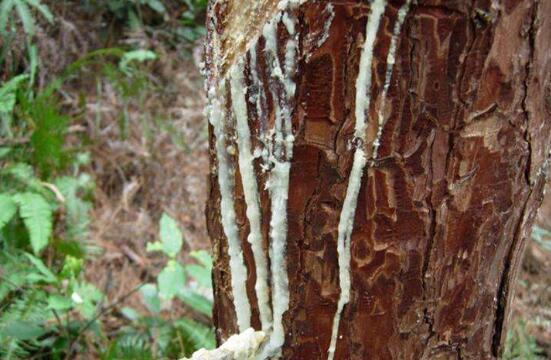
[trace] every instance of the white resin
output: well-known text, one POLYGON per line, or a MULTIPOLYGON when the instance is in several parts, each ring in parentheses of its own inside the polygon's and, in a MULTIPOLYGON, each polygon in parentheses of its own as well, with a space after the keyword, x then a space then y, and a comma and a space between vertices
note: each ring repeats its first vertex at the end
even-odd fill
MULTIPOLYGON (((263 160, 262 169, 270 174, 266 186, 271 198, 270 243, 270 253, 272 296, 272 315, 271 330, 264 320, 269 318, 267 311, 260 309, 263 329, 267 330, 269 339, 256 359, 278 358, 285 339, 283 323, 283 315, 289 308, 289 293, 286 258, 287 230, 287 204, 289 188, 289 180, 294 139, 291 115, 291 101, 296 91, 296 85, 293 79, 297 67, 298 35, 296 29, 297 19, 289 14, 288 10, 296 8, 308 0, 283 0, 278 3, 278 11, 264 26, 260 35, 264 37, 267 63, 271 77, 283 85, 282 94, 277 94, 271 86, 264 86, 258 73, 256 57, 258 37, 253 38, 246 47, 250 54, 251 81, 259 91, 247 100, 256 106, 259 119, 264 116, 262 108, 263 88, 271 87, 275 117, 273 129, 260 129, 260 139, 265 148, 252 151, 250 141, 250 131, 248 127, 245 88, 243 78, 243 58, 236 58, 232 68, 239 70, 230 71, 233 112, 236 117, 236 129, 239 148, 239 163, 247 206, 247 216, 251 225, 251 232, 248 239, 251 245, 258 243, 259 237, 260 210, 254 204, 258 204, 258 188, 252 163, 254 157, 261 156, 263 160), (277 29, 281 21, 290 35, 285 46, 284 64, 279 63, 277 29)), ((250 306, 246 292, 245 282, 247 276, 239 241, 233 195, 233 187, 234 171, 230 168, 226 158, 227 150, 225 146, 224 121, 226 116, 224 107, 225 79, 220 80, 209 92, 208 116, 214 129, 215 143, 219 165, 218 173, 221 195, 222 224, 228 241, 230 259, 231 281, 239 330, 244 331, 250 324, 250 306)), ((262 260, 258 260, 253 247, 258 278, 263 278, 267 284, 268 274, 262 268, 262 260)), ((258 283, 254 285, 258 295, 264 292, 264 285, 258 283)), ((259 308, 263 307, 261 297, 259 295, 259 308)))
POLYGON ((189 360, 254 360, 260 347, 266 339, 266 335, 264 332, 260 331, 255 332, 253 328, 250 328, 241 333, 233 335, 217 349, 211 350, 202 349, 195 352, 189 360))
MULTIPOLYGON (((297 45, 296 19, 288 13, 284 12, 277 16, 265 25, 263 32, 265 43, 266 58, 273 78, 283 84, 283 94, 277 94, 272 87, 272 94, 275 116, 273 134, 274 144, 269 154, 271 165, 270 177, 267 185, 271 198, 270 245, 270 254, 272 278, 272 287, 273 329, 268 342, 258 358, 261 359, 279 357, 285 338, 285 332, 283 324, 283 316, 289 306, 289 289, 286 259, 287 229, 287 206, 291 165, 290 160, 292 158, 294 138, 292 131, 291 108, 291 99, 295 96, 296 86, 292 77, 296 70, 297 45), (290 36, 285 48, 285 62, 283 70, 278 57, 277 38, 277 30, 280 19, 285 26, 290 36)), ((293 6, 299 3, 298 1, 288 3, 288 6, 293 6)), ((285 11, 286 7, 281 8, 285 11)))
POLYGON ((344 307, 349 301, 350 295, 350 242, 354 224, 354 216, 356 211, 358 194, 360 190, 363 173, 367 161, 363 147, 366 139, 366 115, 369 109, 371 98, 371 81, 373 52, 381 18, 384 12, 386 4, 385 0, 374 0, 371 4, 371 10, 366 27, 366 37, 360 60, 359 74, 356 83, 355 120, 355 137, 360 140, 359 145, 355 152, 352 170, 350 176, 344 203, 341 212, 338 228, 338 238, 337 243, 340 287, 341 291, 333 323, 331 342, 328 351, 328 359, 333 360, 336 347, 341 314, 344 307))
POLYGON ((290 75, 295 72, 296 54, 297 42, 295 38, 296 33, 294 24, 290 25, 295 19, 290 18, 289 15, 279 13, 264 25, 262 34, 265 40, 265 49, 271 56, 267 59, 272 63, 268 66, 271 66, 271 76, 281 81, 284 85, 288 97, 293 96, 295 91, 296 85, 290 75), (280 20, 283 21, 283 19, 290 36, 290 38, 286 45, 284 69, 282 68, 277 53, 277 30, 280 20))
POLYGON ((296 31, 294 18, 293 20, 287 12, 286 12, 282 14, 282 21, 285 26, 287 30, 290 35, 294 35, 296 31))
POLYGON ((385 80, 378 112, 378 128, 375 140, 374 139, 373 145, 372 158, 375 159, 378 157, 378 151, 381 144, 381 139, 385 122, 384 117, 384 109, 386 98, 392 77, 394 64, 395 64, 395 55, 398 41, 400 36, 402 25, 409 10, 410 0, 407 0, 405 4, 399 9, 396 21, 394 27, 388 54, 387 57, 387 65, 386 69, 385 80))
POLYGON ((326 7, 325 11, 329 13, 329 17, 327 21, 324 23, 324 27, 323 31, 322 36, 317 42, 317 46, 318 48, 322 46, 329 37, 329 31, 330 29, 335 16, 334 5, 330 2, 326 7))
POLYGON ((289 294, 287 270, 286 258, 287 226, 287 206, 289 182, 289 176, 291 163, 274 160, 273 167, 271 173, 269 189, 271 196, 271 211, 272 217, 270 223, 270 254, 272 277, 272 297, 273 315, 274 321, 273 326, 273 330, 268 343, 263 352, 263 358, 270 356, 277 356, 284 343, 285 337, 283 323, 283 315, 288 310, 289 304, 289 294))
POLYGON ((250 360, 254 359, 255 355, 261 344, 262 344, 266 337, 265 333, 261 332, 255 332, 253 328, 249 328, 241 334, 230 337, 221 347, 221 349, 229 351, 233 355, 232 359, 237 360, 250 360))
POLYGON ((290 74, 293 74, 295 71, 296 63, 297 41, 293 39, 289 39, 286 44, 285 57, 285 82, 287 97, 290 98, 294 96, 296 89, 296 85, 294 81, 290 78, 290 74))
POLYGON ((218 89, 211 89, 209 92, 209 105, 207 109, 208 117, 213 129, 215 137, 215 146, 218 162, 218 179, 221 197, 220 208, 222 226, 228 242, 228 251, 230 259, 229 263, 230 267, 232 292, 239 331, 244 331, 250 327, 251 309, 246 290, 247 270, 245 266, 239 236, 234 205, 234 171, 230 166, 227 159, 227 155, 226 138, 224 130, 224 125, 226 118, 225 86, 225 82, 221 81, 218 89))
POLYGON ((258 301, 260 320, 264 331, 271 329, 272 323, 272 315, 270 305, 268 281, 268 267, 262 244, 261 216, 259 194, 254 165, 254 157, 251 148, 251 135, 248 123, 248 117, 246 97, 246 88, 244 82, 244 64, 240 61, 233 66, 231 73, 231 90, 233 111, 236 119, 236 126, 237 140, 239 151, 239 165, 243 187, 245 200, 247 207, 246 213, 250 226, 250 231, 248 237, 248 241, 251 245, 253 256, 255 261, 256 277, 255 289, 258 301))

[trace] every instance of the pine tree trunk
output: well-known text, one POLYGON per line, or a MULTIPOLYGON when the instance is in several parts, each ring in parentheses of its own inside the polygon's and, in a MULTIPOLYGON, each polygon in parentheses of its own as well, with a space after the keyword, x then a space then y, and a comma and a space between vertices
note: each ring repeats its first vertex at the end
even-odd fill
POLYGON ((259 358, 312 359, 490 359, 498 357, 504 338, 513 290, 525 243, 542 196, 550 150, 551 118, 551 0, 408 1, 362 0, 216 0, 209 4, 206 74, 209 103, 211 173, 207 220, 214 251, 215 321, 219 341, 252 327, 269 335, 259 358))

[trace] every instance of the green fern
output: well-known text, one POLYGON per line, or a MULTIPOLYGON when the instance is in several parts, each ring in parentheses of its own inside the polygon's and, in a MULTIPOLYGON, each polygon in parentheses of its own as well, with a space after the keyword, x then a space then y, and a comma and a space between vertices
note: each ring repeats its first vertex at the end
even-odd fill
POLYGON ((0 31, 5 38, 6 34, 6 29, 8 22, 14 11, 16 12, 23 26, 25 33, 31 38, 35 32, 35 22, 36 22, 31 9, 35 10, 43 16, 48 22, 52 23, 54 18, 48 7, 40 2, 40 0, 3 0, 0 5, 0 31))
POLYGON ((13 197, 19 208, 19 213, 29 233, 31 246, 35 254, 37 254, 47 245, 52 232, 53 222, 53 210, 49 203, 39 194, 28 192, 15 194, 13 197))
POLYGON ((52 174, 63 168, 67 163, 68 158, 67 153, 63 148, 66 132, 69 122, 69 118, 61 114, 59 110, 59 106, 53 96, 39 96, 30 102, 22 101, 22 110, 34 123, 34 130, 31 137, 31 143, 33 150, 33 159, 34 163, 40 171, 41 175, 47 178, 52 174))
POLYGON ((0 170, 0 230, 4 229, 7 225, 14 217, 18 211, 19 217, 22 221, 26 229, 26 233, 18 231, 6 237, 12 240, 12 243, 25 243, 28 233, 28 240, 35 254, 37 254, 47 245, 53 229, 53 217, 54 207, 50 199, 52 196, 39 179, 35 177, 33 169, 30 165, 23 163, 14 163, 0 170))
POLYGON ((84 174, 77 178, 65 176, 55 180, 55 184, 65 199, 66 221, 65 220, 66 230, 65 236, 66 240, 78 242, 80 244, 85 244, 88 240, 88 233, 90 222, 90 212, 92 208, 91 202, 84 200, 82 194, 87 195, 92 190, 94 185, 91 179, 88 175, 84 174))
POLYGON ((3 84, 0 88, 0 114, 5 114, 10 113, 13 111, 16 101, 16 96, 15 94, 17 90, 21 85, 25 81, 30 77, 26 74, 22 74, 12 78, 3 84))
POLYGON ((17 206, 16 202, 12 198, 12 197, 6 194, 0 194, 0 230, 11 220, 17 211, 17 206))
POLYGON ((0 171, 0 176, 4 176, 13 181, 6 181, 3 185, 7 187, 11 191, 33 191, 42 194, 46 194, 44 187, 38 178, 35 176, 34 171, 31 165, 24 163, 15 163, 8 166, 0 171))
MULTIPOLYGON (((5 300, 11 292, 19 288, 21 288, 28 282, 29 267, 26 261, 22 257, 14 255, 7 251, 0 251, 0 264, 3 270, 2 277, 2 281, 0 281, 0 304, 4 305, 5 300)), ((0 306, 0 313, 2 313, 2 309, 0 306)))
POLYGON ((27 291, 6 306, 0 313, 0 358, 9 359, 22 359, 27 357, 34 350, 40 347, 39 337, 45 333, 43 325, 47 320, 46 312, 44 310, 46 307, 46 294, 42 291, 40 289, 27 291))
POLYGON ((538 346, 534 337, 527 332, 525 321, 519 320, 513 323, 507 334, 505 346, 502 358, 504 360, 536 360, 543 359, 541 355, 542 349, 538 346))
POLYGON ((119 336, 118 338, 111 342, 108 348, 100 355, 100 359, 105 360, 150 360, 154 358, 152 354, 149 337, 147 333, 143 333, 129 328, 128 331, 119 336))
POLYGON ((13 137, 11 126, 12 127, 13 112, 16 104, 16 95, 19 88, 28 80, 29 76, 25 74, 21 74, 10 79, 0 86, 0 136, 13 137))
POLYGON ((195 351, 203 348, 208 349, 212 349, 216 347, 214 332, 212 328, 189 319, 184 318, 175 322, 175 325, 177 333, 180 337, 185 347, 184 352, 184 356, 189 356, 195 351))

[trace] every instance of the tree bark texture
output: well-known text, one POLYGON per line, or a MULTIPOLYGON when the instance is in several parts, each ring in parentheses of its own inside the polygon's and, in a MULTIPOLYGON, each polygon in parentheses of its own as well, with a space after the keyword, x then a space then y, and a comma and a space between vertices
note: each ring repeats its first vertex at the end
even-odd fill
POLYGON ((214 251, 215 321, 219 342, 249 326, 266 331, 270 340, 263 356, 292 359, 497 359, 506 333, 511 298, 524 247, 542 197, 550 148, 551 120, 551 0, 517 0, 405 0, 260 1, 216 0, 209 3, 206 69, 209 104, 211 173, 207 220, 214 251))

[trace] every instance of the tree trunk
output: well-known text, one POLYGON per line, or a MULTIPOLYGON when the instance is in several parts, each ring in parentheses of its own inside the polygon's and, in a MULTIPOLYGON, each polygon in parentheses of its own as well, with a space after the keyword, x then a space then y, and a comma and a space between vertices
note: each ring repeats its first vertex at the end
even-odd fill
POLYGON ((248 328, 262 329, 269 337, 259 358, 311 359, 490 359, 498 357, 504 338, 511 298, 525 243, 542 196, 549 159, 551 123, 551 0, 435 1, 383 0, 216 0, 209 5, 206 69, 209 103, 211 174, 207 219, 214 250, 215 320, 219 342, 248 328))

